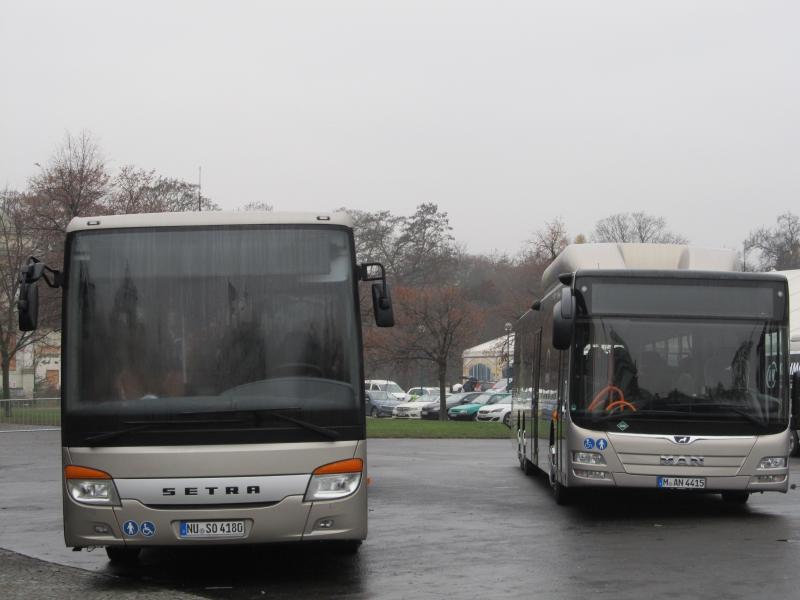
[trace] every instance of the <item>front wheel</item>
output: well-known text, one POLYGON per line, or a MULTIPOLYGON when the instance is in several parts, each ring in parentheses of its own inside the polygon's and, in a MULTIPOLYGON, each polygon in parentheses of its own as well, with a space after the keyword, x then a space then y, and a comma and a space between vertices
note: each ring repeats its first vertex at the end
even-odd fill
POLYGON ((357 553, 362 543, 362 540, 345 540, 341 541, 329 542, 333 544, 337 553, 343 555, 353 555, 357 553))
POLYGON ((749 498, 749 492, 722 492, 722 498, 726 503, 742 505, 746 504, 749 498))
POLYGON ((798 434, 797 430, 792 430, 790 440, 790 455, 794 457, 800 456, 800 441, 798 438, 798 434))
POLYGON ((105 549, 110 562, 114 564, 132 564, 137 562, 142 548, 115 546, 108 546, 105 549))
POLYGON ((377 418, 379 415, 377 408, 373 407, 370 412, 370 416, 374 418, 377 418))
POLYGON ((503 417, 502 421, 505 426, 510 428, 510 413, 508 413, 503 417))

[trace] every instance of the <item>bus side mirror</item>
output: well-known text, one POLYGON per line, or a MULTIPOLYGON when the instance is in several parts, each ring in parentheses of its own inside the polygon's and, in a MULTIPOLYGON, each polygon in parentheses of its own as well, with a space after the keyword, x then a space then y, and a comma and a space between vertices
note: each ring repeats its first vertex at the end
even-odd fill
POLYGON ((19 331, 32 331, 37 329, 38 323, 38 285, 34 283, 21 282, 19 290, 18 309, 19 331))
POLYGON ((394 322, 393 309, 389 287, 386 281, 385 269, 381 263, 364 263, 360 265, 360 276, 361 280, 366 282, 373 281, 380 281, 380 283, 373 284, 372 289, 373 311, 377 327, 394 327, 394 322))
POLYGON ((567 350, 570 346, 574 327, 575 313, 575 305, 571 288, 566 286, 562 288, 561 299, 555 305, 553 311, 553 346, 559 350, 567 350))
POLYGON ((381 284, 373 284, 372 289, 373 310, 377 327, 393 327, 394 323, 393 308, 388 284, 385 283, 381 284))
POLYGON ((794 430, 798 429, 798 421, 800 421, 800 370, 791 375, 791 413, 790 428, 794 430))

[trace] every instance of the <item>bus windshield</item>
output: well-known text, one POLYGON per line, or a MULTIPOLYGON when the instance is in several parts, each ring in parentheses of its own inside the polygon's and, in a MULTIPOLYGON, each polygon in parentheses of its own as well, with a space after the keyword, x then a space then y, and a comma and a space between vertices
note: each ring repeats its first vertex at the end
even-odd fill
POLYGON ((786 328, 770 320, 726 320, 596 317, 578 320, 574 353, 575 383, 570 404, 572 417, 577 424, 591 428, 644 433, 682 433, 684 429, 700 434, 748 434, 777 432, 786 428, 788 416, 788 391, 785 387, 786 351, 786 328))
POLYGON ((359 438, 360 348, 351 238, 346 229, 271 225, 125 229, 78 232, 68 243, 65 339, 65 433, 71 444, 151 419, 163 423, 179 416, 183 425, 154 431, 149 428, 119 438, 118 444, 228 443, 233 440, 266 442, 320 440, 314 430, 295 426, 297 421, 336 429, 343 440, 359 438), (269 418, 269 411, 277 412, 281 418, 269 418))

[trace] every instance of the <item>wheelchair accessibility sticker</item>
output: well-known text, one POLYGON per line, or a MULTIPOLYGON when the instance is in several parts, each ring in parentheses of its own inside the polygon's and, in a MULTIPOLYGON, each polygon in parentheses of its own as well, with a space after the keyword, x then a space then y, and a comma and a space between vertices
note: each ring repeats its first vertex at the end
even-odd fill
POLYGON ((586 450, 591 450, 593 449, 595 445, 595 441, 591 438, 585 438, 583 445, 586 450))

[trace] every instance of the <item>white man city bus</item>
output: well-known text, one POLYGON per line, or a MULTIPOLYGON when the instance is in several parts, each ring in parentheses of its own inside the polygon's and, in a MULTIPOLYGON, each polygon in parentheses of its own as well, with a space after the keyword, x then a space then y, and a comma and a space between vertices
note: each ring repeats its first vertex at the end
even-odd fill
POLYGON ((393 326, 392 307, 382 265, 356 265, 351 220, 341 212, 323 215, 207 212, 75 218, 68 227, 63 275, 33 259, 21 271, 20 329, 36 328, 39 279, 63 288, 63 378, 62 397, 63 513, 66 545, 74 548, 105 547, 111 560, 134 560, 142 547, 330 540, 343 550, 355 550, 367 534, 365 413, 358 280, 372 281, 374 315, 379 326, 393 326))
POLYGON ((526 474, 535 467, 548 474, 557 503, 566 503, 576 488, 638 488, 718 491, 726 501, 744 503, 751 492, 787 491, 789 438, 788 311, 786 278, 780 275, 734 272, 734 252, 673 245, 625 244, 586 244, 567 247, 542 275, 544 296, 516 323, 512 433, 518 459, 526 474))

